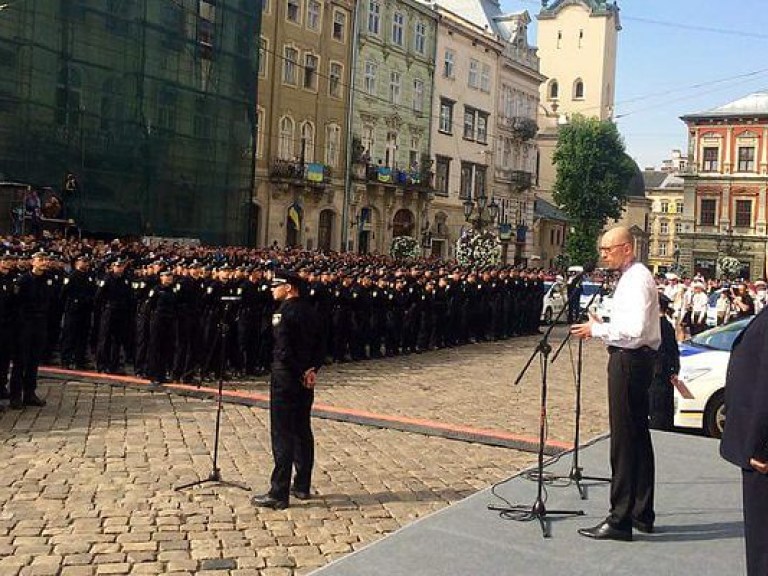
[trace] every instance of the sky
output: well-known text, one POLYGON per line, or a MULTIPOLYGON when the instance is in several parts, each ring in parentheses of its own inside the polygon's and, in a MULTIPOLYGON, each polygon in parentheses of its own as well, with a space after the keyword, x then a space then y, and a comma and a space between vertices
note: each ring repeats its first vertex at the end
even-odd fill
MULTIPOLYGON (((686 129, 679 116, 708 110, 755 92, 768 90, 768 60, 764 56, 768 51, 768 6, 767 0, 618 0, 623 30, 619 34, 616 88, 616 121, 629 153, 642 168, 661 165, 662 160, 670 157, 672 149, 687 150, 686 129)), ((533 19, 541 6, 540 0, 501 0, 501 7, 507 11, 528 10, 533 19)), ((529 41, 535 42, 534 30, 529 41)))

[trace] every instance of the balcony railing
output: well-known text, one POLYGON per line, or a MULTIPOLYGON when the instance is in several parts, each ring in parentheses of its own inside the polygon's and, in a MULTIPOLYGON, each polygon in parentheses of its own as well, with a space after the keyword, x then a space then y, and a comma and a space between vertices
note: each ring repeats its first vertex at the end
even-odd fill
POLYGON ((404 189, 427 190, 432 190, 433 171, 408 171, 382 166, 367 164, 365 167, 365 181, 372 183, 377 183, 396 186, 404 189))
POLYGON ((533 139, 537 134, 539 129, 535 119, 524 116, 499 116, 498 122, 500 127, 512 132, 512 136, 519 141, 527 141, 533 139))
POLYGON ((511 185, 515 191, 520 192, 531 188, 532 182, 532 173, 525 171, 501 168, 497 168, 495 174, 497 182, 505 182, 511 185))
POLYGON ((305 183, 311 185, 322 185, 328 183, 332 175, 332 170, 330 166, 320 163, 311 163, 280 159, 274 159, 270 168, 269 174, 271 179, 278 180, 289 181, 295 183, 305 183))

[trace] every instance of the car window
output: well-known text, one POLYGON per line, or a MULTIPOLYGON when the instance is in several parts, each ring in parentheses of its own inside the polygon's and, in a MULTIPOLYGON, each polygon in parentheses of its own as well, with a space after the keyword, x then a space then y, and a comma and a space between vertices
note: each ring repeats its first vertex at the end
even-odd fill
POLYGON ((689 339, 691 344, 717 350, 726 351, 731 351, 734 342, 736 338, 750 322, 751 318, 741 320, 705 331, 689 339))
POLYGON ((585 296, 590 296, 595 293, 601 288, 601 284, 589 283, 584 283, 582 286, 582 294, 585 296))

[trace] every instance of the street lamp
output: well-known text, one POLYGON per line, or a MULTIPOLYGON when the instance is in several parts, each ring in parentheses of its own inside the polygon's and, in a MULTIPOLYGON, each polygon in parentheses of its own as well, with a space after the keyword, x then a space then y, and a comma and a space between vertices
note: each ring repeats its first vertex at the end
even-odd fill
POLYGON ((493 225, 497 218, 499 213, 499 206, 495 199, 491 199, 490 205, 484 190, 481 190, 477 196, 475 201, 468 197, 463 204, 465 221, 472 224, 477 231, 482 233, 487 226, 493 225))

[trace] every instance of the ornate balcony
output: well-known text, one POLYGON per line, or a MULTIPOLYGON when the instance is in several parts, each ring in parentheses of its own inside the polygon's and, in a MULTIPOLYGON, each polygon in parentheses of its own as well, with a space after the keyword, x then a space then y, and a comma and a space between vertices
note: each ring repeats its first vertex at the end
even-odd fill
POLYGON ((274 181, 292 184, 322 187, 329 183, 332 173, 331 167, 320 163, 303 162, 292 160, 287 160, 275 158, 270 166, 269 175, 270 179, 274 181))
POLYGON ((521 192, 530 189, 532 184, 532 173, 525 171, 516 170, 501 168, 497 168, 495 172, 496 181, 508 183, 514 192, 521 192))
POLYGON ((355 176, 359 179, 363 179, 368 183, 395 187, 405 191, 427 192, 433 192, 432 184, 434 173, 430 171, 406 171, 381 165, 365 164, 354 170, 355 176))

